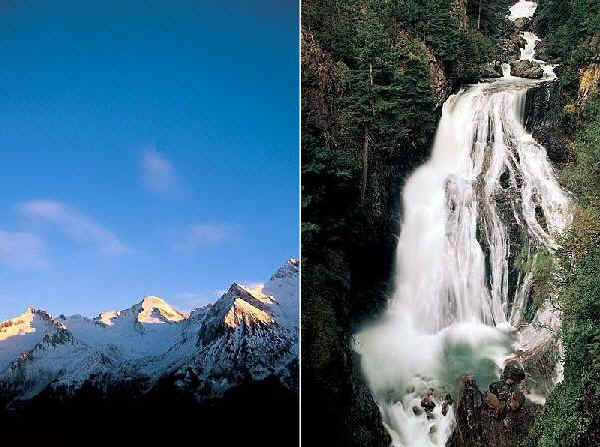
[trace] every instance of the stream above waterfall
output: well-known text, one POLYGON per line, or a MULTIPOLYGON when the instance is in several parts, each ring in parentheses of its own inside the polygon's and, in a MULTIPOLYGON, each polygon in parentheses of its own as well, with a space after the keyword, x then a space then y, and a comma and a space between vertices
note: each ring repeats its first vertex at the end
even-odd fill
MULTIPOLYGON (((409 176, 402 193, 404 211, 397 248, 393 295, 385 316, 357 334, 355 349, 361 353, 363 370, 382 413, 384 423, 396 447, 444 446, 454 427, 454 407, 441 402, 456 401, 462 374, 472 374, 482 389, 497 379, 506 360, 519 350, 532 349, 550 338, 550 333, 522 320, 531 285, 531 272, 516 271, 516 257, 534 262, 539 253, 551 253, 557 246, 554 236, 564 229, 571 219, 568 196, 558 183, 544 147, 535 141, 523 126, 526 91, 541 81, 514 77, 506 66, 503 78, 466 87, 445 101, 429 160, 409 176), (424 397, 436 403, 432 411, 423 411, 421 402, 424 397)), ((527 44, 521 51, 521 59, 540 62, 544 70, 543 82, 555 79, 553 66, 534 59, 537 36, 526 31, 523 36, 527 44)), ((532 17, 536 7, 535 2, 521 1, 511 7, 509 18, 532 17)), ((556 326, 559 317, 543 306, 534 317, 538 323, 556 326)))

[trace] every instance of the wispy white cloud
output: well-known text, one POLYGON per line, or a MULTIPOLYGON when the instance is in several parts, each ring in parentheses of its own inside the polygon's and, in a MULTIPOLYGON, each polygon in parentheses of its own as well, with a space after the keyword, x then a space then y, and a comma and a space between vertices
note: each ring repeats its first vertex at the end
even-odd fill
POLYGON ((24 215, 32 219, 48 222, 53 224, 61 231, 76 242, 81 243, 94 245, 101 251, 109 253, 125 253, 131 250, 111 231, 92 218, 71 207, 59 201, 49 200, 31 200, 17 205, 17 209, 24 215))
POLYGON ((11 266, 21 268, 33 267, 34 268, 46 266, 46 262, 43 256, 44 246, 43 241, 35 235, 29 233, 19 232, 12 232, 0 230, 0 263, 11 266))
POLYGON ((179 193, 179 187, 176 170, 169 160, 155 149, 151 148, 144 151, 141 158, 142 180, 145 187, 151 191, 165 194, 168 193, 179 193))
POLYGON ((189 226, 177 235, 174 248, 178 250, 193 250, 203 245, 220 243, 224 241, 235 234, 237 227, 225 224, 201 223, 197 223, 189 226))

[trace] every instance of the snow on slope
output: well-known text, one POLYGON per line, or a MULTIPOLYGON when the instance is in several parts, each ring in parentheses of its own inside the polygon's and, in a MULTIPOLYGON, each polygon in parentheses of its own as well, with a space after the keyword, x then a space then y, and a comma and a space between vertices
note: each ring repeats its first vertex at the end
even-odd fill
POLYGON ((275 312, 278 316, 278 320, 282 322, 286 327, 299 329, 299 317, 300 313, 299 304, 299 290, 298 286, 299 280, 299 263, 296 259, 292 258, 276 272, 264 286, 262 292, 275 298, 278 304, 277 309, 275 312))
POLYGON ((206 310, 197 338, 195 355, 174 371, 174 376, 179 379, 179 386, 186 387, 192 375, 194 379, 191 383, 200 383, 204 393, 219 395, 229 387, 250 379, 259 380, 273 374, 284 373, 292 361, 298 357, 298 330, 286 326, 285 322, 278 321, 280 307, 275 297, 257 293, 251 293, 249 288, 234 283, 230 288, 216 303, 206 310))
POLYGON ((38 310, 32 307, 28 307, 22 315, 4 322, 0 323, 0 371, 4 370, 11 362, 25 355, 39 344, 47 335, 52 336, 58 333, 64 327, 53 320, 46 312, 38 310))
POLYGON ((117 381, 138 378, 147 380, 150 385, 165 377, 173 377, 179 386, 187 387, 200 398, 219 395, 229 387, 250 379, 260 379, 272 374, 288 375, 286 369, 298 356, 298 262, 291 258, 263 287, 251 288, 235 283, 217 302, 194 310, 187 316, 157 297, 150 296, 126 310, 104 312, 94 319, 79 316, 53 318, 45 312, 30 308, 21 316, 0 324, 0 389, 10 390, 15 399, 29 399, 49 386, 63 386, 73 392, 86 380, 117 381))

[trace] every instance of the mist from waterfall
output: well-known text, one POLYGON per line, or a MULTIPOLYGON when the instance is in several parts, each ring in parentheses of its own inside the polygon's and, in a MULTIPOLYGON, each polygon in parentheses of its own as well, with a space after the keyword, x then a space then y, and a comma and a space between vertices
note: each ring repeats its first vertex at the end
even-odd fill
MULTIPOLYGON (((569 199, 558 183, 544 148, 526 131, 523 124, 526 90, 538 82, 511 76, 507 72, 504 78, 471 86, 450 97, 444 104, 430 159, 410 176, 402 192, 404 214, 397 248, 393 296, 386 317, 358 333, 355 347, 362 355, 363 369, 382 412, 384 423, 397 447, 443 446, 453 430, 454 418, 452 406, 444 416, 440 404, 448 392, 456 397, 462 373, 472 373, 482 389, 498 378, 500 369, 519 341, 518 331, 531 284, 531 273, 519 274, 515 284, 509 286, 510 262, 517 254, 511 252, 511 236, 518 234, 528 263, 542 250, 556 249, 555 234, 563 230, 570 220, 569 199), (419 401, 427 394, 438 404, 429 416, 422 410, 419 401)), ((520 58, 533 60, 536 36, 529 32, 520 58)), ((511 9, 511 16, 533 12, 530 2, 521 1, 511 9)), ((554 79, 552 66, 546 65, 544 80, 554 79)))

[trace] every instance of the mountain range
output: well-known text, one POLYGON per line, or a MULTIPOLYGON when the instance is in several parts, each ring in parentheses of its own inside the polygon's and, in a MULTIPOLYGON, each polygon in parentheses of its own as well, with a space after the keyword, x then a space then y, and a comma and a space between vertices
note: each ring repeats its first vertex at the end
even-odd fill
POLYGON ((45 421, 57 411, 79 418, 80 410, 94 411, 95 417, 104 418, 113 410, 137 405, 137 412, 150 408, 173 408, 180 413, 185 406, 187 412, 218 402, 225 402, 241 388, 247 395, 248 387, 258 386, 291 396, 298 394, 299 305, 298 292, 299 263, 292 257, 263 285, 253 288, 235 282, 216 302, 183 314, 159 297, 149 296, 125 310, 103 312, 93 319, 82 316, 53 316, 44 310, 28 307, 22 315, 0 323, 0 424, 4 421, 17 426, 39 419, 45 421))

